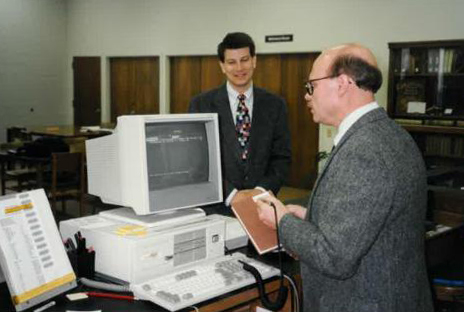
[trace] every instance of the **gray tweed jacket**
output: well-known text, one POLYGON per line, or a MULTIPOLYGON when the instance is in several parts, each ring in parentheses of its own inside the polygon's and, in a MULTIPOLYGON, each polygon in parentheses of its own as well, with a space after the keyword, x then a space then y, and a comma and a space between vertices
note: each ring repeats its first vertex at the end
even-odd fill
POLYGON ((280 233, 283 246, 299 257, 303 282, 304 312, 340 312, 344 311, 363 312, 428 312, 433 310, 424 257, 424 224, 426 205, 426 181, 425 168, 420 154, 410 135, 388 117, 381 107, 362 116, 347 132, 332 153, 318 179, 309 202, 305 221, 286 214, 280 223, 280 233))

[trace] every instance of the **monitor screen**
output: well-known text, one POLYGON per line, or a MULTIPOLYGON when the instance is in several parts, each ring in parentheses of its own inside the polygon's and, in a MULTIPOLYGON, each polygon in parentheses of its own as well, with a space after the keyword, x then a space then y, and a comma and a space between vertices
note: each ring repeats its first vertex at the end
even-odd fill
POLYGON ((110 135, 86 141, 86 147, 88 170, 88 185, 89 193, 99 196, 103 202, 130 207, 136 214, 143 215, 222 202, 222 186, 218 121, 217 114, 172 114, 170 115, 134 115, 118 117, 115 132, 110 135))
POLYGON ((151 123, 145 125, 149 190, 159 190, 182 185, 206 182, 208 181, 209 173, 208 145, 205 125, 203 123, 151 123))

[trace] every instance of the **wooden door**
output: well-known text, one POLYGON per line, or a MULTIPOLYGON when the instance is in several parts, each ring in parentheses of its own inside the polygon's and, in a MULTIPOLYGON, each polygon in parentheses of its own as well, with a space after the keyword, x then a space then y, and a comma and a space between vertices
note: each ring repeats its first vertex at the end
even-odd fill
MULTIPOLYGON (((286 100, 288 107, 288 114, 292 145, 292 164, 287 184, 289 186, 301 188, 311 188, 317 173, 317 166, 316 157, 319 147, 319 127, 314 122, 306 107, 304 84, 312 67, 313 62, 320 53, 279 54, 262 54, 257 56, 257 66, 253 78, 254 84, 282 97, 286 100)), ((193 96, 223 84, 225 79, 220 69, 217 56, 193 56, 191 57, 174 57, 170 58, 171 70, 170 74, 171 80, 171 113, 187 113, 189 103, 193 96)))
POLYGON ((304 82, 308 77, 309 72, 315 59, 320 53, 300 53, 296 54, 268 54, 258 55, 257 64, 252 83, 284 98, 287 102, 289 126, 291 134, 292 156, 292 163, 287 183, 288 186, 300 188, 311 188, 317 176, 317 163, 316 158, 319 148, 319 126, 313 122, 312 117, 307 109, 304 97, 305 95, 304 82))
POLYGON ((74 126, 80 126, 99 125, 101 122, 101 80, 100 57, 73 57, 73 75, 74 97, 73 101, 74 119, 74 126))
POLYGON ((313 64, 319 53, 303 53, 299 54, 292 54, 282 55, 281 73, 282 85, 281 95, 287 102, 288 108, 289 124, 292 141, 292 165, 290 171, 288 183, 289 186, 304 188, 311 188, 317 177, 317 163, 316 156, 319 150, 319 125, 314 122, 304 99, 305 94, 304 83, 307 79, 313 64))
POLYGON ((158 57, 115 57, 110 59, 110 79, 111 101, 111 121, 115 123, 117 116, 131 114, 159 114, 159 61, 158 57))
POLYGON ((217 56, 195 56, 191 57, 170 57, 170 113, 184 113, 188 112, 188 107, 191 99, 196 95, 221 85, 225 80, 223 73, 220 69, 217 56))

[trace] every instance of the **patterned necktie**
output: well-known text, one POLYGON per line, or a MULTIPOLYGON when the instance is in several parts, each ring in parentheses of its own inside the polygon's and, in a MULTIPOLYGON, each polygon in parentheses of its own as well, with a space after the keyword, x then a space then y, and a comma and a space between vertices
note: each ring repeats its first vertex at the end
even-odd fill
POLYGON ((246 160, 248 156, 248 147, 251 124, 251 121, 248 108, 245 103, 245 98, 246 98, 244 94, 240 94, 238 97, 239 103, 237 108, 236 121, 236 130, 239 144, 242 149, 242 153, 241 154, 242 160, 246 160))

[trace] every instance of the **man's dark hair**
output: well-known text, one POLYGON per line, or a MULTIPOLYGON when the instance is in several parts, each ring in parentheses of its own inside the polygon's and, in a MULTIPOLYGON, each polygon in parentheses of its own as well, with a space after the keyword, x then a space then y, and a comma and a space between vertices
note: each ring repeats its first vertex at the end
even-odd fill
POLYGON ((350 55, 341 55, 335 59, 330 68, 329 73, 330 76, 338 76, 342 74, 345 74, 351 77, 355 82, 358 87, 364 90, 369 91, 376 93, 382 84, 382 75, 379 69, 375 66, 371 65, 364 60, 358 57, 350 55))
POLYGON ((237 49, 249 47, 251 57, 255 56, 255 45, 252 39, 248 34, 240 32, 235 32, 233 33, 228 33, 221 42, 218 46, 218 56, 221 62, 223 63, 225 59, 224 54, 226 49, 237 49))

